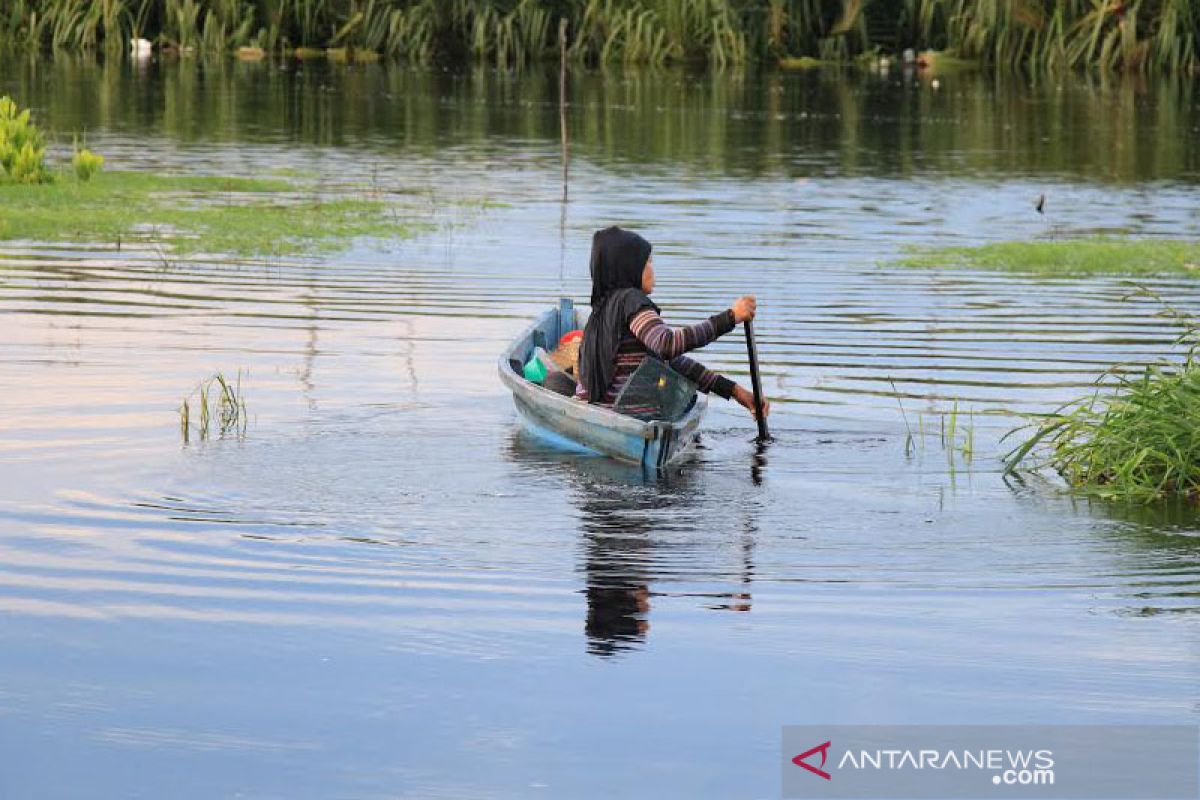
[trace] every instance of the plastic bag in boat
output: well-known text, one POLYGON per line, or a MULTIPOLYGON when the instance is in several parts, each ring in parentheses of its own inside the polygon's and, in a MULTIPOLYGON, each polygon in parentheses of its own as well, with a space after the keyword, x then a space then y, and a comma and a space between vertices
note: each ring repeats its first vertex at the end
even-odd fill
POLYGON ((682 417, 694 403, 697 391, 697 385, 673 369, 666 362, 648 355, 630 377, 614 402, 614 410, 645 421, 655 420, 674 421, 682 417))

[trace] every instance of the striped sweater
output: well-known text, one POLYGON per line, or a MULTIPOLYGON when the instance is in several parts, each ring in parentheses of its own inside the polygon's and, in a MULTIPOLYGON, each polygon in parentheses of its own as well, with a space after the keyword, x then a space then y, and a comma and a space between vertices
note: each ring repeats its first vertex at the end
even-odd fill
MULTIPOLYGON (((616 355, 616 369, 613 380, 600 404, 611 406, 630 377, 648 355, 652 354, 668 362, 670 367, 698 385, 700 391, 707 393, 711 392, 726 399, 732 396, 735 383, 682 354, 706 345, 732 330, 735 326, 732 310, 726 310, 692 326, 673 328, 667 325, 653 309, 643 309, 632 316, 627 323, 616 355)), ((577 388, 575 398, 587 401, 590 397, 581 383, 577 388)))

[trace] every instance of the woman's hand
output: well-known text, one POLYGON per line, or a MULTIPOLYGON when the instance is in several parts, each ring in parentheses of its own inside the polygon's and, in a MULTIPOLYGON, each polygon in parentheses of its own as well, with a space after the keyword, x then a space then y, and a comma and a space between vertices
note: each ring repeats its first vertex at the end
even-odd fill
MULTIPOLYGON (((755 407, 753 393, 736 384, 733 390, 732 398, 750 412, 751 416, 757 418, 755 411, 755 407)), ((763 417, 766 418, 770 412, 770 405, 765 396, 762 400, 762 405, 763 417)))
POLYGON ((754 319, 756 312, 756 298, 752 295, 746 295, 741 297, 734 302, 731 309, 733 313, 735 324, 739 324, 746 321, 754 319))

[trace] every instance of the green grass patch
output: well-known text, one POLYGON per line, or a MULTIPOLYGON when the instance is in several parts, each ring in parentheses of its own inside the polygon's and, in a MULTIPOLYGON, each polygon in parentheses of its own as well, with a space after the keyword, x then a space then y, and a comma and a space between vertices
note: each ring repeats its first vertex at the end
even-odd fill
POLYGON ((1115 237, 1090 237, 1047 241, 1021 241, 994 243, 973 247, 911 248, 899 262, 903 266, 930 268, 972 268, 1054 275, 1083 275, 1102 274, 1135 275, 1200 272, 1200 242, 1180 240, 1115 237))
POLYGON ((48 185, 0 185, 0 240, 112 243, 135 240, 154 241, 182 254, 201 252, 252 255, 334 251, 358 237, 391 238, 409 236, 428 225, 403 218, 396 205, 374 197, 319 194, 315 187, 286 180, 207 176, 173 176, 139 172, 102 172, 86 183, 64 174, 48 185))

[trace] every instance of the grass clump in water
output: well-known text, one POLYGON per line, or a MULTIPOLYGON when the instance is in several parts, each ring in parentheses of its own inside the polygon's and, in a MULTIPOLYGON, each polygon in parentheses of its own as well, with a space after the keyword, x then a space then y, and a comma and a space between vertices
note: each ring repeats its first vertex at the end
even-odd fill
POLYGON ((401 220, 394 206, 382 200, 363 197, 327 196, 283 179, 254 179, 211 176, 172 176, 135 172, 104 172, 87 181, 60 180, 48 185, 9 185, 0 188, 0 240, 115 242, 144 239, 170 246, 177 253, 283 254, 333 250, 356 237, 393 237, 410 235, 421 227, 418 223, 401 220))
POLYGON ((973 268, 1055 275, 1122 274, 1129 275, 1180 273, 1200 273, 1200 242, 1181 240, 1120 237, 1091 237, 1048 241, 1020 241, 993 243, 973 247, 915 248, 898 263, 904 266, 934 268, 973 268))
POLYGON ((190 440, 191 432, 194 426, 202 442, 215 432, 221 438, 231 435, 245 436, 248 418, 244 395, 241 389, 241 372, 239 371, 235 382, 229 382, 220 371, 204 380, 189 394, 184 398, 179 409, 181 438, 186 445, 190 440), (196 420, 192 418, 193 403, 197 414, 196 420))
MULTIPOLYGON (((955 472, 958 459, 970 467, 976 452, 974 410, 968 409, 965 425, 956 399, 948 413, 938 413, 938 441, 942 451, 946 454, 951 474, 955 472)), ((927 427, 924 413, 917 415, 917 428, 915 432, 909 422, 908 414, 903 404, 902 396, 893 379, 888 380, 899 408, 906 432, 904 444, 905 456, 910 457, 924 451, 926 440, 933 435, 933 427, 927 427)))
POLYGON ((1034 468, 1049 466, 1061 474, 1070 486, 1097 497, 1145 502, 1171 497, 1183 497, 1193 502, 1200 500, 1200 363, 1196 358, 1200 340, 1200 327, 1194 319, 1168 307, 1167 312, 1185 327, 1177 342, 1187 344, 1186 359, 1180 364, 1161 363, 1147 366, 1141 374, 1131 377, 1111 368, 1099 381, 1106 387, 1065 406, 1034 427, 1033 434, 1005 457, 1006 470, 1010 473, 1029 460, 1034 468))

